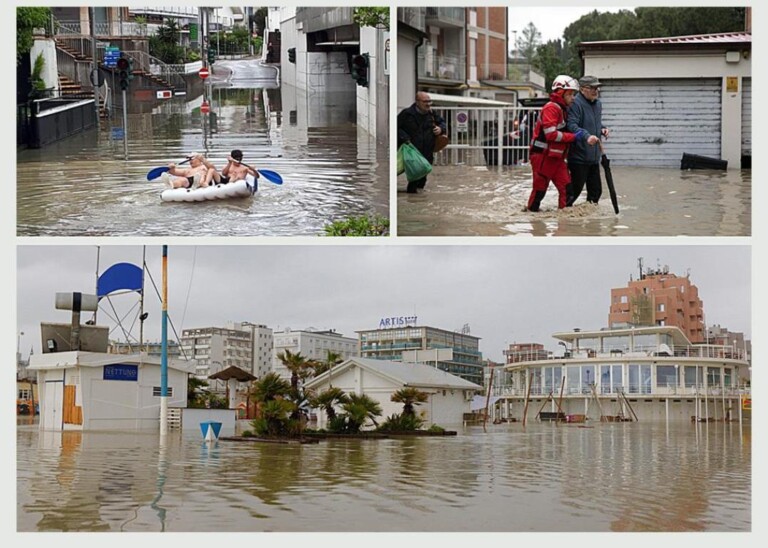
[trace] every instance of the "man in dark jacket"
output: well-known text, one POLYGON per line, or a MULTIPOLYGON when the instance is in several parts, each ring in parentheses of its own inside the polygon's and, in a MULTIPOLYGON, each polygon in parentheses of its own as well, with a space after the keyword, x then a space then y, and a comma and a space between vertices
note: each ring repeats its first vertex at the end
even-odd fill
MULTIPOLYGON (((568 187, 568 195, 567 205, 572 206, 581 193, 586 182, 588 202, 595 203, 599 201, 602 191, 602 185, 600 175, 600 160, 601 156, 600 147, 590 146, 584 141, 580 141, 573 144, 570 148, 568 158, 568 167, 571 177, 571 183, 568 187)), ((584 76, 579 81, 580 90, 574 102, 569 108, 567 120, 567 131, 575 133, 579 130, 585 130, 588 135, 608 136, 609 130, 602 125, 602 105, 598 97, 601 84, 595 76, 584 76)))
MULTIPOLYGON (((443 118, 431 109, 432 101, 428 93, 420 91, 416 94, 415 103, 401 111, 397 118, 398 140, 398 149, 403 143, 410 142, 432 165, 434 158, 435 137, 447 132, 446 125, 443 118)), ((427 176, 420 179, 408 182, 407 193, 416 193, 418 189, 422 189, 426 186, 427 176)))

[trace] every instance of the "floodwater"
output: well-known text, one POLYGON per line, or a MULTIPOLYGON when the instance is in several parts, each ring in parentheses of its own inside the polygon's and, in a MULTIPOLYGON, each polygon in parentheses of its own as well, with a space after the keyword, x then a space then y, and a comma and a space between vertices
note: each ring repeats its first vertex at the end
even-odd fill
MULTIPOLYGON (((751 170, 699 170, 689 171, 621 166, 611 166, 620 212, 617 216, 613 209, 603 173, 603 194, 597 206, 585 202, 585 191, 573 207, 557 211, 557 192, 552 183, 542 204, 542 211, 535 213, 524 211, 531 189, 531 167, 475 167, 459 165, 455 166, 435 166, 424 191, 418 194, 398 193, 397 235, 402 236, 499 236, 518 235, 541 236, 751 236, 751 170)), ((398 177, 398 191, 405 191, 405 178, 398 177)))
POLYGON ((734 423, 598 423, 593 426, 543 423, 489 425, 486 434, 481 427, 459 428, 458 436, 359 441, 322 441, 312 446, 203 441, 199 434, 171 432, 161 446, 158 433, 44 432, 20 419, 17 429, 17 531, 249 532, 474 532, 751 531, 751 429, 734 423))
POLYGON ((102 127, 36 150, 21 150, 17 155, 17 235, 22 236, 302 236, 323 234, 324 226, 334 221, 365 214, 389 217, 388 147, 357 127, 354 95, 312 93, 310 97, 295 88, 277 85, 276 69, 248 60, 216 62, 216 75, 204 93, 212 108, 209 115, 201 115, 202 88, 196 97, 178 97, 161 102, 155 99, 129 102, 127 160, 122 137, 121 107, 115 119, 102 123, 102 127), (167 203, 160 201, 161 181, 146 181, 146 174, 152 168, 182 161, 189 153, 202 152, 221 170, 232 148, 244 150, 244 161, 252 166, 277 171, 284 179, 282 186, 260 179, 258 192, 253 198, 187 203, 167 203))

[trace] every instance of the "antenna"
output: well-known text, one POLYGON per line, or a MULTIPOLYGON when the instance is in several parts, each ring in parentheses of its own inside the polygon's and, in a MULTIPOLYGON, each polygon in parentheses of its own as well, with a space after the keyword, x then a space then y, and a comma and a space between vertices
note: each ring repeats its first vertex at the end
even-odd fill
POLYGON ((639 259, 638 257, 638 262, 639 274, 640 274, 639 278, 641 281, 644 277, 643 272, 643 260, 641 256, 639 259))

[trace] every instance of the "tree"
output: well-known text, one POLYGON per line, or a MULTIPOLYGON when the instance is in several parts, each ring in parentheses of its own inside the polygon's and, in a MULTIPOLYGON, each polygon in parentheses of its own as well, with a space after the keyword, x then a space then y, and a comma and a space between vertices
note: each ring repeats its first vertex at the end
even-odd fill
POLYGON ((151 55, 169 64, 178 64, 184 62, 184 49, 179 43, 180 31, 177 23, 174 19, 169 19, 159 26, 156 32, 149 40, 149 50, 151 55))
POLYGON ((365 394, 350 394, 346 403, 341 405, 345 413, 345 418, 348 432, 359 432, 367 420, 370 420, 374 426, 378 426, 376 420, 382 413, 382 409, 379 403, 365 394))
POLYGON ((521 36, 517 38, 515 45, 518 54, 526 59, 530 64, 534 57, 536 50, 541 43, 541 33, 534 24, 533 22, 529 22, 527 26, 521 31, 521 36))
POLYGON ((329 424, 336 418, 336 414, 335 405, 341 405, 349 402, 349 397, 339 387, 330 387, 330 388, 317 395, 310 398, 310 404, 316 408, 321 408, 325 411, 329 424))
POLYGON ((205 403, 207 398, 207 389, 209 385, 207 381, 198 378, 189 374, 187 386, 187 406, 191 408, 200 408, 205 407, 205 403))
POLYGON ((291 373, 290 387, 292 391, 298 391, 299 387, 299 381, 305 379, 311 375, 311 370, 310 361, 299 352, 293 353, 287 349, 283 352, 278 353, 277 357, 281 362, 291 373))
POLYGON ((538 47, 534 60, 534 67, 545 76, 545 89, 549 90, 551 83, 557 75, 565 73, 565 68, 566 64, 562 59, 562 46, 559 40, 552 40, 538 47))
POLYGON ((334 352, 330 350, 326 350, 326 359, 322 361, 313 361, 311 364, 314 370, 314 376, 318 376, 329 370, 343 361, 343 357, 341 354, 334 352))
POLYGON ((353 9, 353 19, 354 23, 361 27, 366 26, 389 31, 390 27, 390 7, 357 7, 353 9))
POLYGON ((402 403, 404 406, 403 411, 403 415, 412 417, 415 416, 415 405, 419 405, 428 401, 428 394, 413 387, 404 387, 392 394, 391 401, 397 403, 402 403))
POLYGON ((33 34, 33 30, 37 28, 44 28, 49 24, 51 17, 51 12, 50 8, 44 7, 18 7, 16 14, 17 42, 16 53, 17 65, 25 54, 29 53, 34 43, 33 34))
POLYGON ((291 388, 289 383, 281 378, 278 374, 272 372, 267 374, 256 382, 253 387, 253 397, 258 402, 267 402, 287 396, 291 388))

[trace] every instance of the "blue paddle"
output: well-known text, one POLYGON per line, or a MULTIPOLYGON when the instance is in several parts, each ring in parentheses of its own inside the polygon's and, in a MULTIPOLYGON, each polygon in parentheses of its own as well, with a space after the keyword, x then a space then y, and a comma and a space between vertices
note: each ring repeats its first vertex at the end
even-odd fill
POLYGON ((276 172, 270 170, 260 169, 256 171, 266 179, 274 184, 281 185, 283 181, 282 177, 276 172))
POLYGON ((283 183, 282 177, 276 172, 271 170, 261 169, 257 169, 243 162, 237 162, 242 165, 257 172, 270 182, 279 185, 283 183))
MULTIPOLYGON (((169 171, 169 169, 166 165, 162 167, 158 167, 154 168, 148 172, 147 177, 147 181, 151 181, 159 177, 164 173, 169 171)), ((181 165, 190 161, 191 157, 183 161, 177 165, 181 165)))

